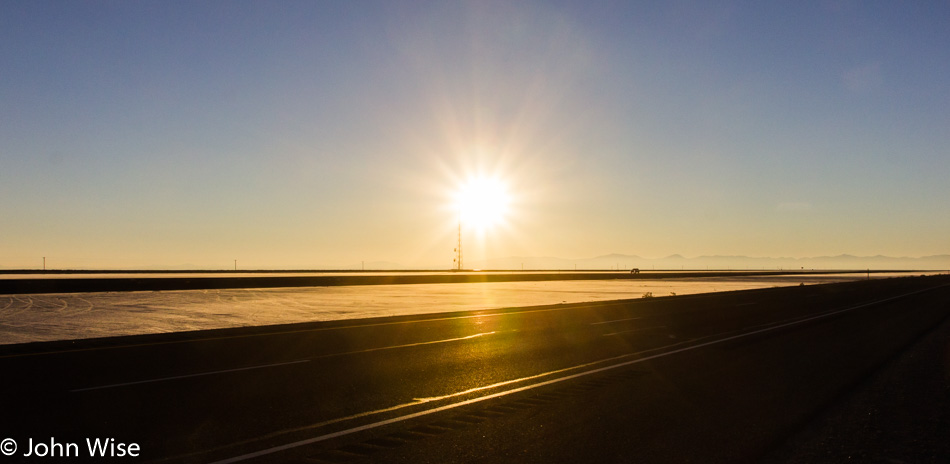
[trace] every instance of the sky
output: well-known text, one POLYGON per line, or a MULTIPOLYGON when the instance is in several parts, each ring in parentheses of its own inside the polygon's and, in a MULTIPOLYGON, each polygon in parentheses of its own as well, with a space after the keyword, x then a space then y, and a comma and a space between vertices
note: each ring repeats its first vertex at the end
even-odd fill
POLYGON ((670 254, 805 257, 840 254, 922 256, 950 253, 950 84, 950 2, 816 2, 694 1, 631 2, 219 1, 0 1, 0 6, 0 268, 59 268, 233 268, 332 268, 390 261, 408 267, 451 268, 460 228, 466 261, 512 256, 592 257, 614 252, 659 258, 670 254), (505 216, 489 227, 459 222, 458 191, 474 179, 490 179, 508 194, 505 216))

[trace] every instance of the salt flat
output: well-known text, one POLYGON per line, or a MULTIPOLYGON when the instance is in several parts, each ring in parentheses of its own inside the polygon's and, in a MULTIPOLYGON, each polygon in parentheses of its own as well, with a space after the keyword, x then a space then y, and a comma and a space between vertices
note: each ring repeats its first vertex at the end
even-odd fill
MULTIPOLYGON (((649 294, 656 297, 806 284, 806 285, 867 279, 865 274, 811 274, 786 276, 716 277, 680 279, 608 280, 348 286, 247 289, 0 295, 0 344, 8 344, 237 327, 459 311, 639 298, 649 294)), ((906 273, 870 274, 871 279, 895 277, 906 273)))

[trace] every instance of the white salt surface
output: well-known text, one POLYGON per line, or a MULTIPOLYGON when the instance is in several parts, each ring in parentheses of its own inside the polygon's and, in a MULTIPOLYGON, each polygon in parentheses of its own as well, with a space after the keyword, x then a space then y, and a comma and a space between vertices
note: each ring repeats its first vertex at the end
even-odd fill
MULTIPOLYGON (((500 308, 638 298, 649 292, 655 297, 806 284, 827 283, 867 279, 863 274, 818 274, 791 276, 725 277, 649 280, 614 280, 387 285, 290 288, 80 293, 56 294, 0 295, 0 344, 7 344, 236 327, 500 308)), ((899 274, 872 274, 871 279, 892 277, 899 274)))
MULTIPOLYGON (((432 275, 492 275, 521 274, 547 274, 558 273, 561 271, 540 270, 537 271, 401 271, 329 272, 231 272, 227 271, 209 272, 163 272, 159 273, 145 272, 102 272, 80 273, 72 272, 58 273, 54 272, 16 273, 0 273, 0 280, 7 279, 82 279, 105 278, 205 278, 227 277, 232 278, 255 277, 315 277, 330 276, 337 277, 360 276, 393 276, 398 275, 409 276, 432 275)), ((610 274, 622 273, 626 271, 580 271, 572 270, 567 272, 574 274, 610 274)), ((652 273, 677 272, 681 271, 649 271, 652 273)))

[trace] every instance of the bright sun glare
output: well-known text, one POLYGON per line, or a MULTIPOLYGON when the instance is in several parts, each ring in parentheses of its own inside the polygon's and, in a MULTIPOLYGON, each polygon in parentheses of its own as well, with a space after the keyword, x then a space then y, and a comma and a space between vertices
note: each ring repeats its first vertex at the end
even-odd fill
POLYGON ((468 180, 460 189, 457 194, 457 205, 461 220, 464 224, 481 229, 485 229, 500 223, 505 219, 510 203, 510 199, 506 185, 500 180, 496 178, 479 177, 468 180))

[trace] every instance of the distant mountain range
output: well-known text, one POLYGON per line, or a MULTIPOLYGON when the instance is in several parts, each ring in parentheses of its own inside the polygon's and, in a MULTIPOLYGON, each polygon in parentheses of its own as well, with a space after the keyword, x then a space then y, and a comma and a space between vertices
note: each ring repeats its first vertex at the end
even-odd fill
POLYGON ((696 270, 713 269, 719 270, 736 269, 783 269, 835 269, 950 270, 950 254, 919 257, 858 256, 844 254, 835 256, 826 256, 803 258, 782 258, 714 255, 689 258, 676 254, 661 258, 646 258, 634 255, 610 254, 592 258, 582 259, 569 259, 553 257, 512 257, 465 263, 465 268, 529 270, 559 270, 614 269, 627 270, 632 268, 666 270, 692 269, 696 270))
MULTIPOLYGON (((729 256, 720 255, 687 257, 676 254, 661 258, 645 258, 640 256, 614 253, 591 258, 575 259, 555 257, 538 257, 516 256, 495 259, 464 261, 465 269, 505 270, 624 270, 635 268, 646 270, 793 270, 797 269, 814 270, 946 270, 950 273, 950 254, 916 257, 862 256, 847 255, 810 257, 806 258, 729 256)), ((451 263, 411 266, 389 261, 367 261, 348 265, 314 265, 308 270, 329 270, 365 271, 387 270, 449 270, 451 263)), ((202 268, 188 264, 177 266, 154 266, 140 267, 141 270, 168 271, 188 271, 202 268)), ((296 269, 260 268, 240 268, 245 272, 257 270, 279 270, 292 272, 296 269)), ((6 269, 0 264, 0 270, 6 269)))

